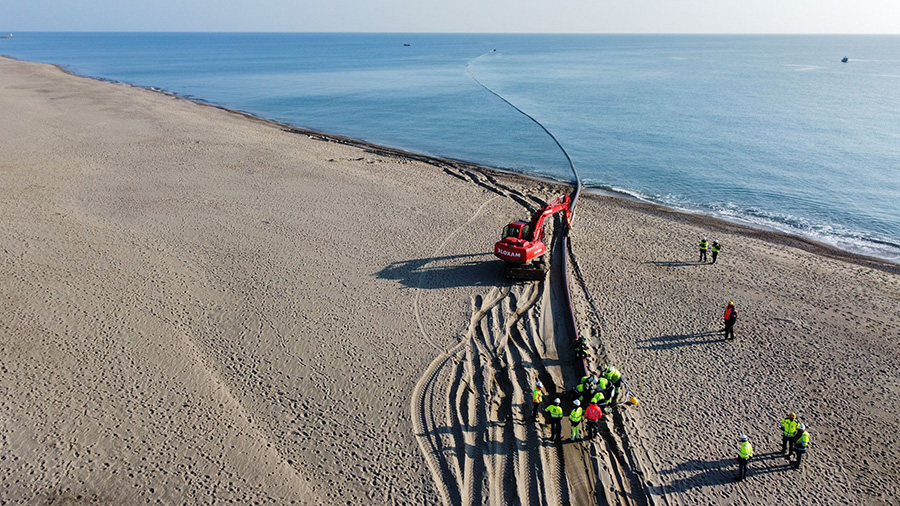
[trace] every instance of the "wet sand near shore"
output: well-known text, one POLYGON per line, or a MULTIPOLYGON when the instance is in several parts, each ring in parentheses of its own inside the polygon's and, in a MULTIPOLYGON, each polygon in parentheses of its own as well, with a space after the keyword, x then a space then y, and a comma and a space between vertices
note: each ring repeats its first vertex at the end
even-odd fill
MULTIPOLYGON (((508 283, 490 249, 503 225, 560 191, 553 185, 314 134, 143 89, 71 76, 52 66, 0 58, 0 209, 0 368, 0 499, 12 502, 205 503, 216 501, 313 504, 556 503, 568 499, 558 448, 541 442, 548 429, 532 425, 523 414, 535 376, 568 387, 548 325, 547 293, 542 285, 508 283)), ((629 450, 642 469, 651 500, 658 504, 897 503, 900 478, 888 443, 900 431, 898 363, 900 280, 896 267, 790 238, 605 197, 587 196, 579 203, 571 236, 575 260, 583 275, 575 290, 579 321, 594 350, 593 368, 608 360, 621 368, 642 403, 621 413, 629 450), (796 411, 812 432, 812 448, 801 470, 787 470, 777 454, 779 419, 788 411, 796 411), (734 484, 736 437, 748 433, 757 450, 747 481, 734 484), (726 301, 734 300, 740 313, 735 341, 723 342, 716 333, 726 301), (697 265, 694 245, 703 234, 725 246, 716 265, 697 265)))

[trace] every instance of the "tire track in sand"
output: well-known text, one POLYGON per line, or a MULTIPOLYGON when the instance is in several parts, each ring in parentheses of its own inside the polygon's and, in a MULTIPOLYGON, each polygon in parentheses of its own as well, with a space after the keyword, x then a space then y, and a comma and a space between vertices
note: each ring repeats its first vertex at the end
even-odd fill
MULTIPOLYGON (((434 258, 438 257, 445 247, 454 240, 456 236, 467 228, 473 221, 477 219, 488 206, 502 196, 495 196, 481 204, 474 214, 464 223, 458 227, 445 237, 443 241, 437 246, 430 256, 434 258)), ((437 349, 442 349, 441 345, 437 343, 427 331, 421 317, 420 304, 422 291, 422 285, 427 274, 422 274, 419 279, 413 304, 414 315, 416 319, 417 326, 424 341, 429 343, 437 349)), ((427 262, 423 267, 428 266, 427 262)))
MULTIPOLYGON (((463 338, 454 346, 434 359, 414 387, 411 406, 413 427, 420 449, 428 464, 442 500, 446 504, 463 504, 467 497, 463 497, 464 488, 470 491, 474 488, 472 473, 474 462, 466 453, 466 441, 471 439, 466 436, 464 427, 468 427, 473 400, 467 397, 475 392, 470 382, 464 382, 461 378, 474 376, 465 372, 468 362, 464 362, 459 355, 465 355, 471 339, 463 338), (453 400, 440 408, 435 404, 436 399, 453 400), (441 411, 445 413, 443 426, 437 416, 441 411), (453 373, 448 375, 453 379, 450 383, 445 378, 452 369, 453 373)), ((467 336, 471 336, 473 327, 483 318, 485 313, 497 305, 508 292, 493 288, 485 298, 477 297, 473 299, 474 309, 467 336)))
MULTIPOLYGON (((545 444, 542 439, 543 428, 531 420, 531 388, 538 377, 552 390, 558 374, 551 374, 540 355, 546 344, 541 335, 545 326, 536 305, 547 297, 543 282, 491 288, 486 294, 471 297, 471 316, 467 329, 458 342, 435 357, 414 387, 410 405, 413 426, 418 445, 431 473, 439 496, 444 504, 563 504, 569 501, 562 451, 556 444, 545 444)), ((426 330, 421 313, 422 286, 428 271, 422 271, 413 306, 422 340, 441 350, 440 342, 426 330)), ((431 255, 435 258, 499 196, 481 205, 472 217, 446 237, 431 255)))
POLYGON ((414 388, 412 406, 413 424, 419 446, 428 464, 440 496, 445 504, 558 504, 568 501, 567 486, 562 468, 562 453, 554 444, 546 448, 541 439, 542 429, 531 420, 530 388, 538 377, 552 378, 534 350, 540 324, 531 314, 544 289, 541 283, 530 283, 523 286, 492 288, 486 295, 472 297, 472 315, 466 332, 457 344, 434 359, 414 388))

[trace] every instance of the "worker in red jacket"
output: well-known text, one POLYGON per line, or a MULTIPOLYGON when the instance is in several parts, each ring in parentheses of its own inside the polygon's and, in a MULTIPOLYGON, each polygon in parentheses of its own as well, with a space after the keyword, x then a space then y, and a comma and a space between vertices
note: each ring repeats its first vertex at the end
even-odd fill
POLYGON ((599 426, 600 420, 603 415, 601 409, 597 404, 598 403, 592 401, 586 409, 584 415, 587 420, 587 439, 593 439, 599 432, 599 426))
POLYGON ((724 338, 728 340, 729 334, 733 340, 735 337, 733 327, 737 319, 737 312, 733 302, 729 301, 724 314, 724 324, 725 326, 723 330, 725 334, 724 338))

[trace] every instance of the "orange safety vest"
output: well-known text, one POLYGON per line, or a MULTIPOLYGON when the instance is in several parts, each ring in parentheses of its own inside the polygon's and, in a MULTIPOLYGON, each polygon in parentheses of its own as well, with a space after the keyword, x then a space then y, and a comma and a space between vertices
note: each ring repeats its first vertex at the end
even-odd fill
POLYGON ((585 416, 588 420, 593 421, 598 421, 602 416, 602 412, 599 406, 595 404, 590 404, 587 408, 585 412, 585 416))
POLYGON ((735 308, 732 306, 730 306, 726 308, 724 315, 724 320, 726 320, 726 321, 730 318, 732 311, 735 308))

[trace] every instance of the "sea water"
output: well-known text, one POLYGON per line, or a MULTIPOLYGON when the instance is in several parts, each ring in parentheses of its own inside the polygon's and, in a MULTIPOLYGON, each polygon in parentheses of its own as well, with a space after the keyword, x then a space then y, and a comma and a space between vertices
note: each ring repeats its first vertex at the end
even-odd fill
POLYGON ((541 127, 481 86, 479 81, 542 124, 565 146, 586 186, 624 193, 639 199, 807 237, 854 252, 900 261, 900 36, 720 36, 602 35, 127 33, 16 33, 13 39, 0 40, 0 54, 61 65, 74 73, 163 90, 292 125, 428 154, 447 157, 569 181, 574 177, 563 153, 541 127))

